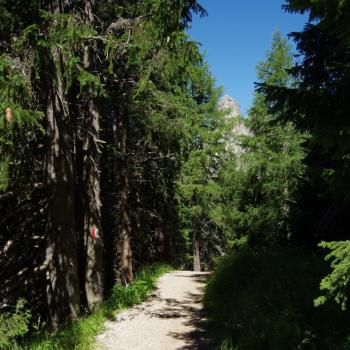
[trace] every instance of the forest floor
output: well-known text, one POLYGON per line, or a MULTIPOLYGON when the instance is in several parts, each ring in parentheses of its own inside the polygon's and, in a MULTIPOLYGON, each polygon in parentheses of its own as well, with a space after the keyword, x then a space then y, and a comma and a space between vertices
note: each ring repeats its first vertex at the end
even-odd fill
POLYGON ((149 300, 117 316, 115 320, 106 322, 104 332, 97 337, 96 350, 191 350, 207 350, 212 349, 207 331, 207 321, 203 310, 202 301, 207 273, 183 271, 175 271, 164 275, 158 281, 156 291, 149 300))

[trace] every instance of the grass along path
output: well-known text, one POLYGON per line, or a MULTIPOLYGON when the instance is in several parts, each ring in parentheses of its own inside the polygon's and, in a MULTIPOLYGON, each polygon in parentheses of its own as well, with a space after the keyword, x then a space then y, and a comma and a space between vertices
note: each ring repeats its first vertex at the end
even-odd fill
POLYGON ((98 334, 103 331, 105 322, 109 319, 115 319, 118 313, 136 304, 143 302, 151 293, 155 288, 158 278, 167 272, 171 271, 170 266, 160 265, 156 265, 142 270, 138 273, 133 283, 125 287, 117 285, 113 288, 110 298, 93 314, 82 318, 76 322, 63 328, 54 334, 48 333, 39 333, 28 343, 18 347, 18 349, 31 350, 91 350, 95 348, 95 341, 98 334))
POLYGON ((101 350, 162 350, 189 349, 193 350, 200 349, 212 349, 209 343, 209 338, 206 331, 207 322, 202 310, 202 298, 208 273, 203 273, 184 271, 176 271, 168 273, 160 278, 157 283, 158 287, 153 298, 142 304, 118 316, 116 320, 107 322, 105 331, 99 335, 96 349, 101 350))

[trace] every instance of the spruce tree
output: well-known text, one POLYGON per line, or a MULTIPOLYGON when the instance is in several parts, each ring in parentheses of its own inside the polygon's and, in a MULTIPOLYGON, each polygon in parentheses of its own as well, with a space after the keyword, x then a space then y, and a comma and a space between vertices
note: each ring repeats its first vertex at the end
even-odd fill
POLYGON ((348 284, 349 244, 348 214, 349 208, 349 149, 348 118, 350 107, 348 95, 349 87, 349 36, 350 28, 348 18, 350 4, 349 0, 319 1, 314 2, 289 0, 284 7, 288 11, 298 13, 309 13, 309 20, 302 32, 292 33, 300 54, 300 61, 295 64, 292 70, 292 75, 298 82, 297 87, 278 87, 267 84, 261 88, 267 96, 268 104, 273 113, 279 113, 285 120, 294 122, 299 129, 310 133, 310 139, 307 146, 307 157, 305 163, 308 169, 308 181, 299 200, 303 215, 300 215, 299 222, 300 237, 305 238, 310 245, 314 245, 321 240, 336 242, 321 243, 322 247, 332 250, 327 257, 332 260, 333 272, 321 282, 321 288, 324 292, 324 296, 318 299, 316 303, 324 303, 326 299, 333 298, 344 307, 346 307, 346 289, 348 284))
MULTIPOLYGON (((232 159, 231 166, 227 166, 223 176, 225 189, 225 206, 232 201, 231 209, 224 209, 228 227, 232 224, 237 237, 247 236, 249 244, 254 247, 269 246, 292 239, 291 224, 291 211, 304 169, 302 163, 304 156, 302 145, 304 141, 304 136, 296 130, 292 123, 283 124, 279 120, 279 115, 269 113, 265 94, 257 91, 246 124, 252 135, 241 137, 244 151, 238 160, 232 159)), ((291 86, 293 82, 288 72, 292 65, 293 59, 291 48, 278 31, 273 34, 272 45, 266 56, 266 60, 257 64, 257 73, 260 84, 268 83, 274 86, 291 86)))

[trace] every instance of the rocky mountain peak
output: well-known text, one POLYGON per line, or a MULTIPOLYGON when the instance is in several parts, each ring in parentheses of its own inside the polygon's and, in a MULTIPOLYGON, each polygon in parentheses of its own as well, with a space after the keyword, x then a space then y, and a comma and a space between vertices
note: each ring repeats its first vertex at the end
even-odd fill
POLYGON ((251 134, 249 130, 245 125, 243 120, 240 116, 240 106, 238 102, 231 97, 226 95, 220 99, 219 104, 219 109, 225 111, 226 121, 234 122, 230 131, 226 133, 225 138, 226 143, 225 147, 226 151, 230 152, 237 155, 244 153, 244 150, 241 145, 241 136, 247 136, 251 134))
POLYGON ((238 102, 231 97, 227 95, 226 95, 222 97, 219 102, 219 108, 222 110, 228 110, 230 111, 228 115, 228 117, 236 117, 240 115, 240 106, 238 102))

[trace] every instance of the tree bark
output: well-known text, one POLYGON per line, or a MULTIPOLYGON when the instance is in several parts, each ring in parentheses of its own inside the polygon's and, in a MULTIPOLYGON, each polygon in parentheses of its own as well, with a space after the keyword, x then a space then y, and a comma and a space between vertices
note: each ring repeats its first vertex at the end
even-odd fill
MULTIPOLYGON (((118 231, 117 228, 116 211, 118 199, 118 186, 117 175, 119 168, 116 159, 116 154, 115 149, 105 147, 102 149, 101 160, 101 198, 103 211, 101 213, 101 218, 103 234, 104 250, 104 263, 105 291, 111 290, 115 283, 116 272, 115 268, 116 258, 115 243, 118 231)), ((117 137, 116 133, 117 127, 117 113, 115 104, 114 105, 111 101, 103 106, 103 111, 104 117, 101 121, 101 136, 107 144, 117 146, 117 137)))
MULTIPOLYGON (((48 217, 46 258, 48 283, 47 290, 47 298, 51 323, 54 328, 67 319, 74 319, 78 316, 80 303, 77 258, 77 246, 74 207, 73 172, 72 145, 72 139, 69 132, 69 114, 68 105, 65 100, 62 73, 62 58, 58 48, 52 48, 49 53, 49 58, 46 67, 49 78, 46 82, 46 129, 48 141, 48 147, 46 163, 46 183, 49 195, 48 202, 48 217)), ((55 12, 59 11, 59 6, 55 12)))
MULTIPOLYGON (((90 310, 94 309, 96 305, 102 302, 104 293, 103 242, 101 222, 100 176, 99 171, 100 154, 98 142, 100 133, 100 115, 96 98, 91 88, 86 95, 87 103, 84 121, 85 138, 83 146, 84 155, 83 164, 84 204, 84 243, 86 256, 85 271, 85 290, 87 303, 90 310)), ((93 47, 91 47, 87 44, 84 48, 83 58, 84 68, 89 71, 93 71, 94 67, 93 47)), ((92 25, 94 21, 93 8, 93 1, 87 0, 85 3, 85 12, 87 16, 87 24, 92 25)))
POLYGON ((132 249, 131 246, 131 228, 129 206, 129 179, 128 158, 126 140, 127 142, 127 128, 125 120, 124 121, 122 116, 118 124, 120 135, 120 150, 123 158, 121 163, 121 179, 120 183, 121 187, 120 198, 120 213, 121 217, 120 224, 120 231, 119 238, 117 242, 117 250, 119 258, 119 264, 117 274, 117 283, 126 284, 130 283, 133 279, 132 249))
POLYGON ((194 271, 199 272, 201 271, 200 254, 200 250, 199 231, 198 233, 199 225, 198 218, 195 216, 192 220, 192 226, 193 246, 193 265, 194 271))
POLYGON ((165 231, 163 215, 163 210, 160 208, 158 208, 156 216, 157 218, 156 227, 155 231, 157 240, 157 246, 158 260, 162 262, 166 261, 165 256, 165 249, 166 251, 165 244, 165 231))

